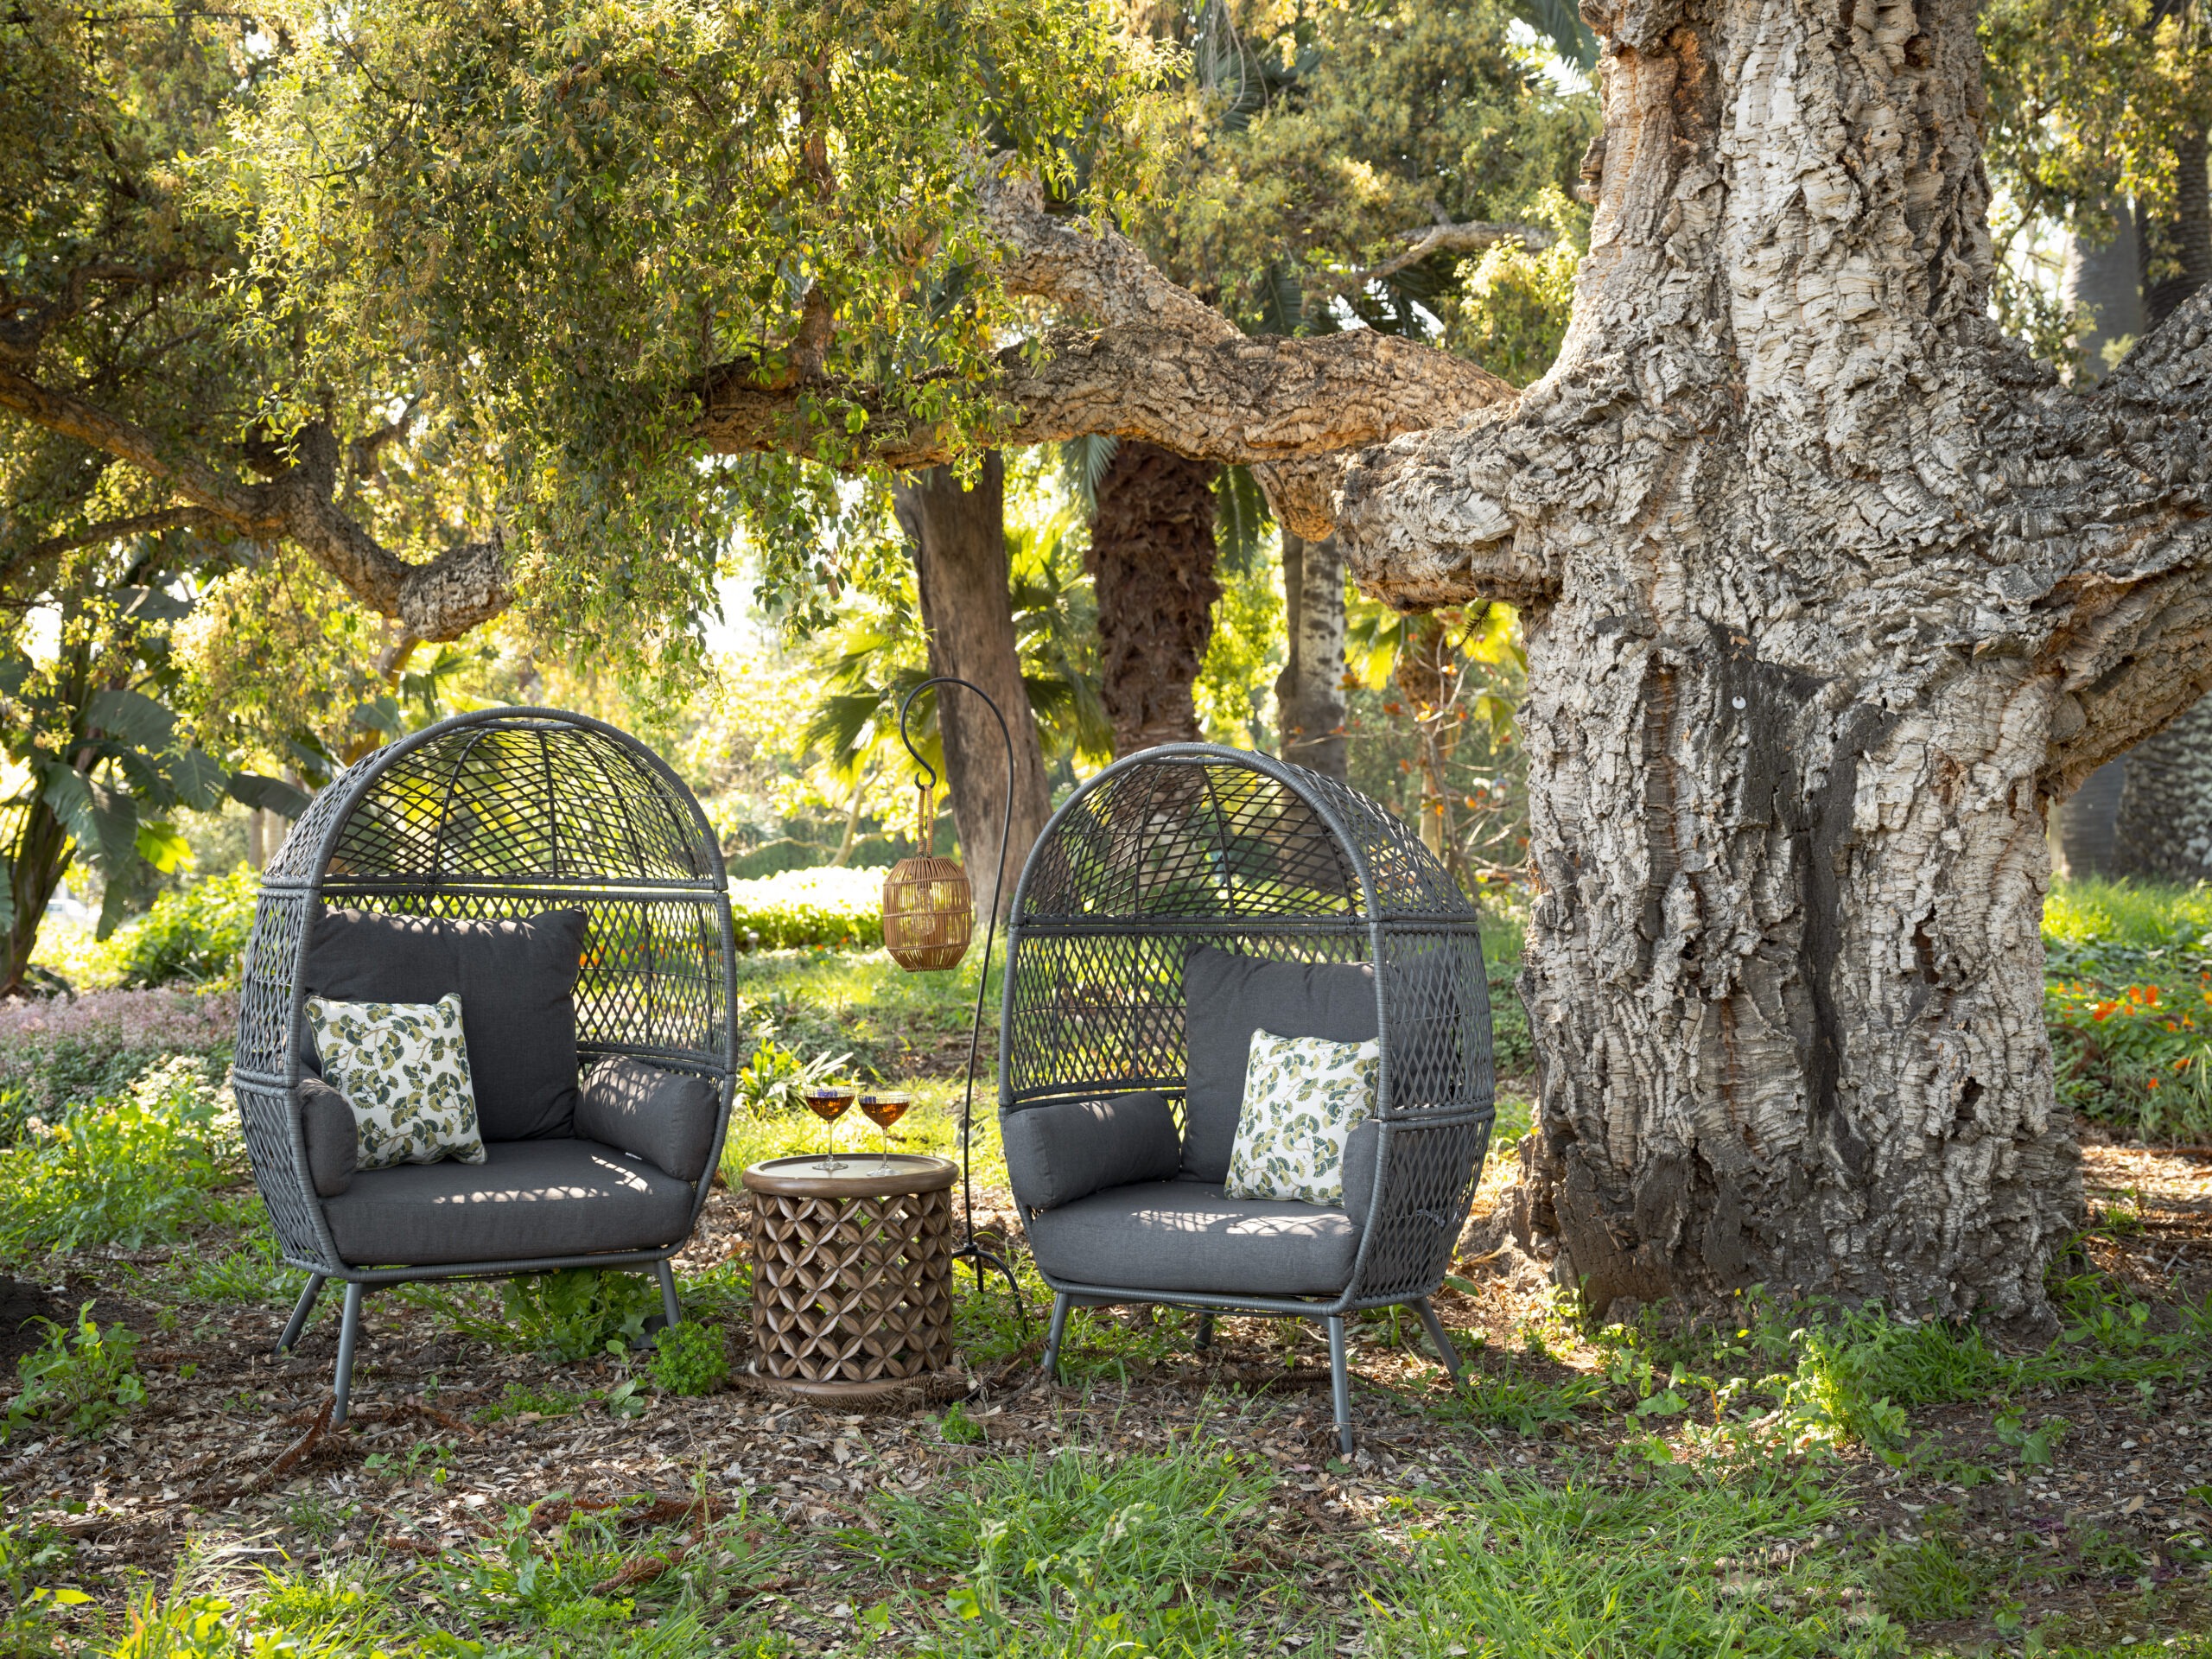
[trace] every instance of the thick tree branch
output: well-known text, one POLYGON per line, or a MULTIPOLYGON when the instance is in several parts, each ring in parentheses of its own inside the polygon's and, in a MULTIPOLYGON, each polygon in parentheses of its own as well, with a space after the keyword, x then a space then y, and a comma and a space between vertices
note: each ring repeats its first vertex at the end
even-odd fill
MULTIPOLYGON (((1329 492, 1349 450, 1445 422, 1514 395, 1510 387, 1479 367, 1433 348, 1365 329, 1313 339, 1242 336, 1195 340, 1184 329, 1133 324, 1096 330, 1053 329, 1033 354, 1020 346, 1001 353, 995 395, 1015 412, 1009 442, 1034 444, 1096 434, 1143 440, 1197 460, 1265 466, 1290 493, 1275 503, 1296 532, 1316 539, 1329 533, 1329 492), (1294 474, 1279 464, 1301 462, 1294 474)), ((843 425, 815 418, 833 389, 824 386, 760 387, 734 366, 710 384, 694 432, 711 451, 729 454, 790 451, 844 462, 874 461, 904 471, 944 463, 959 453, 959 433, 914 427, 868 395, 847 394, 869 417, 855 453, 844 451, 843 425)))
POLYGON ((2212 287, 2200 290, 2136 348, 2092 397, 2056 411, 2036 451, 2043 491, 2024 493, 2021 518, 2079 526, 2079 566, 2052 586, 2050 601, 2066 603, 2066 624, 2053 638, 2050 654, 2061 669, 2063 694, 2055 718, 2048 778, 2052 794, 2067 794, 2101 764, 2167 725, 2212 687, 2212 287), (2094 457, 2097 466, 2049 467, 2052 458, 2094 457))
POLYGON ((255 540, 292 539, 369 609, 399 620, 410 633, 430 640, 454 639, 505 609, 511 599, 497 541, 454 547, 427 564, 410 565, 394 556, 334 504, 340 446, 327 428, 311 427, 296 439, 295 462, 273 480, 254 486, 227 478, 193 454, 177 453, 143 429, 73 396, 41 385, 10 369, 0 366, 0 406, 130 464, 173 489, 206 515, 255 540))
MULTIPOLYGON (((1158 272, 1135 244, 1109 228, 1097 233, 1046 213, 1034 178, 994 170, 983 188, 984 212, 1006 249, 1001 275, 1009 289, 1101 326, 1053 328, 1036 343, 1001 353, 995 394, 1014 412, 1010 441, 1032 444, 1096 434, 1141 439, 1198 460, 1257 466, 1279 513, 1295 532, 1319 540, 1331 531, 1331 495, 1350 451, 1401 434, 1435 427, 1516 396, 1507 382, 1443 351, 1363 329, 1313 339, 1245 335, 1219 313, 1158 272)), ((961 434, 914 427, 868 391, 817 381, 777 385, 750 365, 733 364, 709 378, 695 435, 717 453, 796 452, 847 464, 872 461, 905 471, 942 463, 958 454, 961 434), (849 448, 842 421, 822 417, 829 405, 857 406, 868 423, 849 448)))
POLYGON ((107 543, 128 537, 156 534, 172 529, 204 526, 218 522, 216 515, 199 506, 170 506, 97 524, 79 531, 48 538, 29 547, 17 561, 10 561, 10 570, 81 548, 107 543))

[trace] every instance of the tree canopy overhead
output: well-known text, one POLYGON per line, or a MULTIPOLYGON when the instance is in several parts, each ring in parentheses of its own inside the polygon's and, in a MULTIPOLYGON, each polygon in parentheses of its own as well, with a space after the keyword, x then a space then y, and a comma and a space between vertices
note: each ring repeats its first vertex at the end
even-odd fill
POLYGON ((149 508, 303 547, 364 603, 421 639, 451 638, 520 594, 564 629, 633 640, 639 618, 682 619, 700 604, 734 512, 834 507, 766 461, 709 460, 696 429, 701 405, 722 385, 777 397, 781 448, 849 461, 887 423, 952 448, 1003 418, 990 371, 1021 319, 1000 276, 979 201, 995 153, 1081 203, 1110 203, 1130 175, 1124 128, 1153 49, 1122 37, 1096 7, 1060 0, 975 5, 281 6, 249 22, 189 6, 160 19, 37 3, 7 21, 6 185, 23 256, 9 273, 0 404, 120 469, 149 508), (104 373, 91 344, 103 331, 219 375, 219 389, 104 373), (425 490, 368 489, 385 455, 405 453, 425 490), (174 75, 162 54, 194 54, 211 67, 198 79, 174 75))

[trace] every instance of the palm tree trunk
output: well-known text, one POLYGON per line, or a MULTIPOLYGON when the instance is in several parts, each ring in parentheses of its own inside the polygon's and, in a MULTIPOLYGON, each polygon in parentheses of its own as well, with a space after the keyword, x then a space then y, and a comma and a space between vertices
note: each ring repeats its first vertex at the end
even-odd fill
POLYGON ((1212 634, 1212 607, 1222 591, 1216 579, 1215 504, 1211 486, 1217 468, 1145 442, 1124 440, 1098 485, 1090 557, 1096 593, 1102 651, 1102 699, 1113 725, 1116 757, 1165 743, 1194 741, 1200 735, 1192 690, 1212 634))
POLYGON ((1347 776, 1344 680, 1345 620, 1343 557, 1334 537, 1309 543, 1286 528, 1281 535, 1288 658, 1276 684, 1282 758, 1344 782, 1347 776))

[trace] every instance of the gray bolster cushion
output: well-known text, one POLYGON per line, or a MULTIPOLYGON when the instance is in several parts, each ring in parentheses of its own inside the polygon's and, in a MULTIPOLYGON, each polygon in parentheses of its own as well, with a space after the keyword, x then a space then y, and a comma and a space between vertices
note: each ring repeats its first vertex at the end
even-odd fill
POLYGON ((658 1068, 631 1057, 602 1059, 587 1076, 580 1090, 575 1115, 575 1135, 641 1157, 673 1179, 695 1183, 703 1173, 712 1152, 720 1100, 716 1085, 698 1074, 658 1068))
POLYGON ((1173 1179, 1181 1164, 1181 1147, 1173 1115, 1163 1093, 1144 1090, 1092 1100, 1066 1102, 1017 1109, 1001 1117, 1001 1139, 1014 1196, 1028 1210, 1052 1210, 1103 1190, 1144 1182, 1173 1179))
POLYGON ((1344 1180, 1344 1208, 1352 1221, 1364 1227, 1371 1203, 1378 1162, 1380 1123, 1371 1116, 1355 1124, 1346 1137, 1342 1160, 1344 1180))
POLYGON ((345 1193, 352 1187, 358 1164, 358 1125, 347 1096, 319 1077, 307 1077, 298 1085, 297 1096, 312 1183, 318 1197, 329 1198, 345 1193))

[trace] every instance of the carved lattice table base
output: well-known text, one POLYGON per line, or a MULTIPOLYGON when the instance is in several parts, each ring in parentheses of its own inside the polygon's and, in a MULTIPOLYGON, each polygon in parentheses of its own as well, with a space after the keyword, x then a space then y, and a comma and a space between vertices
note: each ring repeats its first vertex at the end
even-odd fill
POLYGON ((932 1158, 893 1156, 887 1175, 876 1157, 861 1154, 826 1176, 818 1158, 783 1158, 747 1167, 742 1179, 751 1196, 756 1375, 801 1395, 847 1397, 886 1392, 951 1366, 952 1163, 932 1158))

